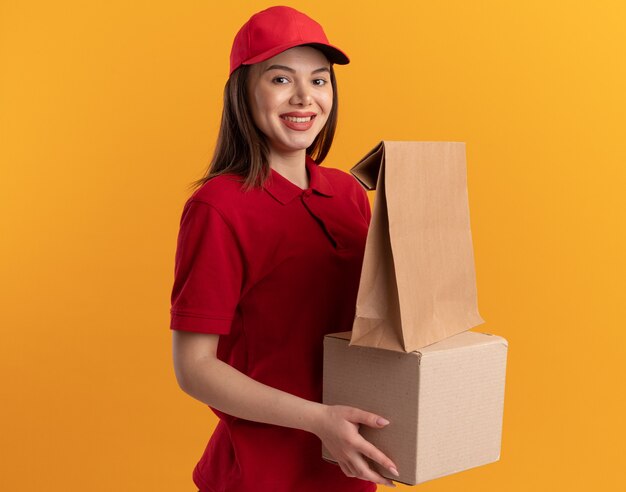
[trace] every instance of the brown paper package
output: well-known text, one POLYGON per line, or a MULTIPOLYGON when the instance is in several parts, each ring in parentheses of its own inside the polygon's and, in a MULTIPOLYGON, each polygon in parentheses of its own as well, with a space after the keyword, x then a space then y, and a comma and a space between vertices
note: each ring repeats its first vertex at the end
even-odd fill
POLYGON ((369 190, 376 190, 376 198, 368 234, 350 345, 373 347, 405 352, 410 352, 471 328, 484 322, 478 312, 473 251, 469 215, 465 151, 464 142, 382 141, 349 171, 369 190))
MULTIPOLYGON (((398 466, 399 478, 367 457, 368 464, 383 477, 413 485, 500 460, 506 364, 509 342, 496 335, 474 332, 469 329, 484 322, 478 312, 472 241, 470 228, 466 171, 465 144, 460 142, 382 141, 350 170, 366 189, 376 191, 357 300, 353 331, 327 334, 324 338, 323 404, 352 406, 386 417, 391 423, 381 429, 359 426, 362 436, 389 457, 398 466)), ((323 445, 322 458, 337 463, 323 445)))

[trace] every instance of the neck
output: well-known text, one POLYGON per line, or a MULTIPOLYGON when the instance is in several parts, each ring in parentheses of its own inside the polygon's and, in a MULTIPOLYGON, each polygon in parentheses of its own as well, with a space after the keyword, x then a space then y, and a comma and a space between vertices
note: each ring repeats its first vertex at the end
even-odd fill
POLYGON ((304 190, 309 187, 309 179, 306 167, 306 153, 305 149, 286 154, 282 153, 281 154, 271 153, 270 156, 270 167, 287 179, 304 190))

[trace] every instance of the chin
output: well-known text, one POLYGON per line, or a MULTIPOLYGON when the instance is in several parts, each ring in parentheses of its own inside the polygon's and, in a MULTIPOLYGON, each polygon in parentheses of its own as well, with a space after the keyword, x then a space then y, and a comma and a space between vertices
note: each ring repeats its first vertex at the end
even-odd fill
POLYGON ((315 139, 316 138, 311 138, 306 140, 304 140, 285 142, 283 144, 284 147, 290 150, 305 150, 309 147, 311 146, 315 139))
POLYGON ((294 145, 288 146, 287 145, 286 150, 291 151, 300 151, 305 150, 311 145, 306 145, 302 144, 304 145, 294 145))

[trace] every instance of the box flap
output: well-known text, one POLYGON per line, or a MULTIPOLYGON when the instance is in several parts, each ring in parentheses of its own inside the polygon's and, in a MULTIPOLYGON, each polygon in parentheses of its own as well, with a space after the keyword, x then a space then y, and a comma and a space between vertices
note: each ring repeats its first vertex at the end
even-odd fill
POLYGON ((452 350, 454 349, 501 343, 508 347, 508 342, 503 338, 499 336, 469 330, 455 335, 430 345, 429 345, 418 350, 424 355, 434 352, 452 350))

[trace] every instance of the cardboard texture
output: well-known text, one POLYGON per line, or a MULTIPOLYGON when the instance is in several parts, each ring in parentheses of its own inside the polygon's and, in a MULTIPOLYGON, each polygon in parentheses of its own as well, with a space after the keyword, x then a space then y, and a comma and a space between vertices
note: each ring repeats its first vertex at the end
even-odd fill
MULTIPOLYGON (((377 463, 365 457, 372 469, 388 479, 412 485, 499 460, 501 441, 507 348, 507 341, 498 336, 469 331, 465 331, 416 351, 405 353, 369 347, 349 346, 351 331, 326 335, 324 339, 324 356, 323 403, 331 405, 349 405, 384 416, 391 423, 379 430, 361 424, 359 433, 394 461, 400 474, 398 478, 377 463)), ((323 445, 321 457, 330 462, 337 463, 323 445)))
POLYGON ((466 172, 465 144, 461 142, 382 141, 349 170, 366 188, 377 192, 367 239, 350 345, 374 347, 408 353, 471 328, 485 322, 478 313, 473 251, 470 226, 466 172))

